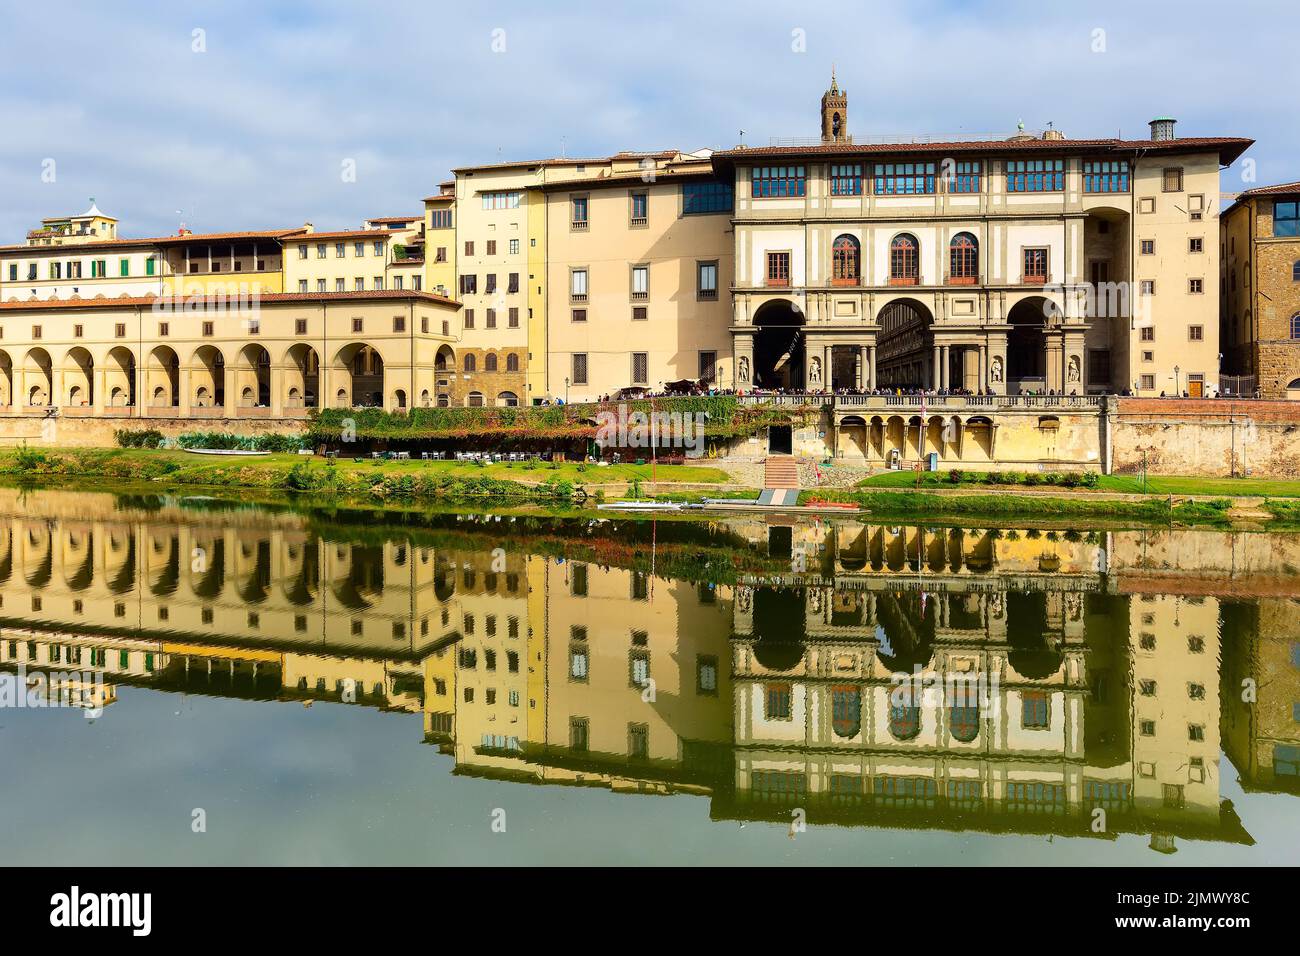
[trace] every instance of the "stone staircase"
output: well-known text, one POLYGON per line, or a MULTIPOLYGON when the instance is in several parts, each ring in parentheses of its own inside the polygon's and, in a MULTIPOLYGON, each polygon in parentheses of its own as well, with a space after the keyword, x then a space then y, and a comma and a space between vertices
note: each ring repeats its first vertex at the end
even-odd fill
POLYGON ((759 504, 783 506, 796 504, 800 487, 797 461, 790 455, 769 455, 765 461, 764 489, 759 498, 759 504))

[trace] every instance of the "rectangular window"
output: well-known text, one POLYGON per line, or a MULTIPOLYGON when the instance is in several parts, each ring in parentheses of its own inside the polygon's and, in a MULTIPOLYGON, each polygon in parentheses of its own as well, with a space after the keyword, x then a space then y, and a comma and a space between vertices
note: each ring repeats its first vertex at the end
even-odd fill
POLYGON ((1147 342, 1154 341, 1154 326, 1145 326, 1140 328, 1140 341, 1147 342))
POLYGON ((84 326, 80 324, 76 324, 74 327, 74 338, 82 338, 84 335, 84 326))
POLYGON ((648 731, 648 724, 635 724, 629 723, 628 728, 628 758, 643 760, 649 758, 648 731))
POLYGON ((771 286, 790 286, 790 252, 767 252, 767 266, 766 285, 771 286))
POLYGON ((573 322, 587 322, 587 309, 573 309, 571 313, 571 318, 573 322))
POLYGON ((1192 325, 1188 327, 1189 339, 1191 341, 1198 342, 1203 341, 1203 326, 1199 325, 1192 325))
POLYGON ((1139 284, 1140 294, 1147 296, 1153 295, 1155 291, 1155 284, 1154 280, 1141 280, 1139 284))
POLYGON ((307 259, 308 255, 308 249, 306 245, 298 246, 298 257, 301 261, 307 259))
POLYGON ((635 226, 647 225, 648 220, 648 194, 644 192, 631 193, 630 200, 630 225, 635 226))
POLYGON ((475 329, 475 311, 472 309, 465 309, 464 316, 463 325, 465 329, 475 329))
POLYGON ((384 289, 384 281, 382 276, 373 276, 373 289, 376 291, 380 291, 384 289))
POLYGON ((648 353, 642 352, 634 352, 632 355, 632 380, 633 384, 640 385, 648 384, 648 353))
POLYGON ((1112 193, 1129 191, 1129 165, 1127 160, 1106 161, 1085 161, 1083 165, 1085 193, 1112 193))
POLYGON ((520 288, 519 277, 519 273, 508 273, 507 293, 518 293, 520 288))
POLYGON ((337 293, 341 293, 346 291, 346 280, 342 278, 336 278, 334 291, 337 293))
POLYGON ((587 280, 588 278, 586 269, 573 269, 571 272, 571 298, 573 301, 584 302, 587 300, 588 288, 587 280))
POLYGON ((752 194, 753 198, 800 197, 805 196, 806 186, 806 172, 804 166, 771 166, 767 167, 755 167, 751 170, 752 194))
POLYGON ((344 258, 346 255, 346 243, 342 242, 337 242, 335 245, 335 256, 338 258, 344 258))
POLYGON ((385 244, 383 240, 378 240, 373 243, 374 255, 378 257, 384 257, 385 251, 385 244))
POLYGON ((494 273, 485 275, 485 294, 494 294, 497 290, 497 277, 494 273))
POLYGON ((1140 254, 1145 255, 1150 255, 1154 254, 1155 246, 1154 240, 1145 239, 1140 241, 1140 254))
POLYGON ((520 250, 520 240, 516 238, 509 240, 508 247, 509 254, 513 256, 519 254, 520 250))
POLYGON ((519 309, 516 307, 512 307, 508 309, 508 328, 519 328, 519 309))
POLYGON ((718 262, 698 262, 698 279, 697 288, 698 298, 702 300, 716 300, 718 296, 718 262))
POLYGON ((589 722, 587 718, 580 718, 574 717, 569 720, 569 745, 571 750, 575 752, 587 752, 589 747, 589 722))
POLYGON ((1203 253, 1203 237, 1191 237, 1189 240, 1189 253, 1203 253))
POLYGON ((435 262, 443 263, 447 261, 447 247, 438 247, 435 254, 435 262))
POLYGON ((129 277, 130 273, 130 266, 129 259, 123 258, 119 262, 119 273, 120 277, 129 277))
POLYGON ((359 292, 364 291, 365 287, 365 281, 363 277, 354 277, 354 291, 359 292))
POLYGON ((1162 180, 1162 192, 1181 192, 1183 189, 1183 169, 1180 167, 1172 167, 1163 169, 1162 180))
POLYGON ((791 706, 792 692, 790 684, 766 684, 765 689, 765 719, 770 720, 792 720, 791 706))
POLYGON ((729 183, 721 182, 704 182, 683 184, 683 215, 719 213, 730 213, 734 206, 733 186, 729 183))
POLYGON ((635 321, 644 321, 648 319, 648 308, 644 306, 634 306, 632 310, 632 319, 635 321))
POLYGON ((365 257, 365 241, 356 241, 354 244, 354 257, 365 257))
POLYGON ((351 321, 352 331, 355 334, 363 332, 364 321, 362 317, 353 317, 351 321))
POLYGON ((477 290, 477 275, 460 275, 460 291, 462 295, 476 294, 477 290))
POLYGON ((490 308, 485 311, 486 318, 485 321, 485 328, 490 329, 495 329, 497 325, 497 313, 495 309, 490 308))
POLYGON ((127 333, 127 328, 125 323, 115 323, 115 338, 125 338, 127 333))
POLYGON ((154 257, 150 257, 145 260, 146 276, 154 277, 156 270, 156 261, 154 257))
POLYGON ((575 353, 572 357, 572 384, 579 385, 587 385, 588 363, 588 357, 586 353, 575 353))
POLYGON ((1274 202, 1273 237, 1295 237, 1300 236, 1300 201, 1274 202))
POLYGON ((935 162, 926 163, 879 163, 874 165, 874 192, 878 195, 920 195, 933 194, 935 190, 935 162))
POLYGON ((981 192, 982 174, 982 162, 977 161, 954 162, 953 173, 948 183, 949 193, 965 194, 981 192))
POLYGON ((633 266, 631 273, 631 295, 633 300, 641 300, 648 299, 648 266, 643 265, 633 266))
POLYGON ((202 335, 205 337, 212 337, 214 334, 214 323, 211 321, 204 321, 202 324, 202 335))
POLYGON ((1047 694, 1042 692, 1024 692, 1021 697, 1022 703, 1022 728, 1027 729, 1047 729, 1049 725, 1049 699, 1047 694))
POLYGON ((1203 279, 1199 278, 1191 278, 1189 281, 1189 293, 1194 294, 1199 294, 1203 293, 1203 279))
POLYGON ((303 335, 307 334, 307 319, 295 319, 295 334, 299 335, 303 335))
POLYGON ((406 330, 406 320, 404 316, 393 316, 393 329, 394 333, 404 333, 406 330))
POLYGON ((326 293, 326 280, 323 278, 317 280, 317 287, 316 291, 319 293, 326 293))
POLYGON ((32 339, 42 339, 42 327, 39 325, 34 325, 32 328, 32 339))
POLYGON ((520 207, 522 193, 515 191, 499 191, 482 194, 482 209, 487 210, 513 209, 520 207))
POLYGON ((298 290, 300 294, 306 294, 309 292, 308 283, 308 279, 299 279, 299 285, 298 290))
POLYGON ((1152 374, 1144 374, 1140 376, 1139 385, 1140 389, 1147 390, 1153 390, 1155 387, 1155 376, 1152 374))
POLYGON ((831 194, 844 196, 861 195, 863 191, 862 164, 834 164, 830 166, 831 194))
POLYGON ((325 259, 327 256, 327 246, 322 243, 316 245, 317 257, 319 259, 325 259))
POLYGON ((697 661, 697 694, 716 695, 718 687, 718 658, 713 656, 698 656, 697 661))
POLYGON ((1064 161, 1060 159, 1047 159, 1043 160, 1013 160, 1007 161, 1006 187, 1008 192, 1036 192, 1061 191, 1064 187, 1064 161))
POLYGON ((713 382, 716 377, 717 351, 702 351, 699 353, 698 374, 700 379, 707 382, 713 382))
POLYGON ((496 256, 496 240, 488 240, 486 243, 486 255, 491 256, 496 256))
POLYGON ((1028 284, 1045 284, 1048 280, 1048 248, 1025 248, 1023 252, 1023 267, 1022 282, 1028 284))
POLYGON ((584 196, 576 196, 571 198, 571 224, 573 229, 577 230, 586 229, 589 223, 588 216, 588 197, 584 196))

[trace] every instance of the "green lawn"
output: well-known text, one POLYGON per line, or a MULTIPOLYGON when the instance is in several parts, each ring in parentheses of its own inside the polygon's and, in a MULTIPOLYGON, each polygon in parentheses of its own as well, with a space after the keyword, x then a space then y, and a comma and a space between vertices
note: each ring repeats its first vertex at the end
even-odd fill
MULTIPOLYGON (((482 465, 451 461, 398 461, 366 459, 358 462, 348 456, 335 459, 339 472, 401 476, 405 474, 434 475, 448 473, 472 477, 483 477, 534 484, 552 479, 567 480, 581 484, 623 483, 639 479, 644 482, 719 484, 728 481, 727 473, 718 468, 702 465, 652 465, 621 464, 602 467, 571 462, 497 463, 482 465)), ((32 449, 53 456, 77 459, 84 465, 81 474, 92 475, 108 464, 147 466, 169 461, 179 466, 171 476, 189 484, 201 484, 204 472, 216 474, 243 471, 284 473, 300 461, 309 461, 313 467, 326 467, 324 458, 283 453, 253 456, 218 456, 200 455, 178 450, 148 449, 57 449, 32 449)), ((5 450, 0 453, 0 471, 10 471, 14 466, 15 451, 5 450)), ((231 485, 228 479, 213 484, 231 485)))
MULTIPOLYGON (((1230 497, 1300 497, 1300 480, 1148 476, 1146 483, 1146 493, 1156 495, 1196 495, 1230 497)), ((1143 492, 1142 477, 1127 475, 1101 475, 1095 488, 1067 488, 1061 485, 993 485, 980 482, 952 483, 945 472, 923 472, 921 476, 923 488, 1001 489, 1016 490, 1031 487, 1036 490, 1076 493, 1103 491, 1139 494, 1143 492)), ((866 488, 912 488, 916 486, 917 474, 911 471, 888 471, 865 478, 858 486, 866 488)))

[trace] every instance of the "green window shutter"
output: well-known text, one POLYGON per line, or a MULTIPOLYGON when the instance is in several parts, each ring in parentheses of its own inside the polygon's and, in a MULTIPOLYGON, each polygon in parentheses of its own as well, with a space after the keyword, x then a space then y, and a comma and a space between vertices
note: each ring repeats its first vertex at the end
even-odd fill
POLYGON ((130 275, 129 266, 129 260, 124 258, 120 260, 120 274, 122 277, 126 277, 130 275))
POLYGON ((146 261, 146 272, 147 276, 153 276, 155 273, 155 261, 153 257, 149 257, 146 261))
POLYGON ((124 650, 119 652, 119 667, 126 670, 129 666, 129 652, 124 650))

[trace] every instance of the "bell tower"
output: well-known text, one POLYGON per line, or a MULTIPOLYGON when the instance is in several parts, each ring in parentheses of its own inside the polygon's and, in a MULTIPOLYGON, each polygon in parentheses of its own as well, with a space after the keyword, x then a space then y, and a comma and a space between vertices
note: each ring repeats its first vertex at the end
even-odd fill
POLYGON ((847 93, 838 89, 834 68, 832 68, 832 84, 821 99, 821 139, 823 143, 846 143, 852 141, 847 132, 847 93))

